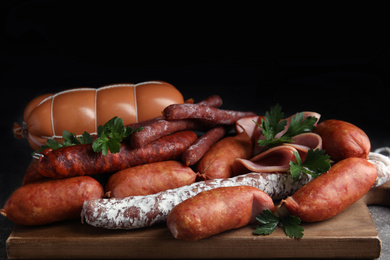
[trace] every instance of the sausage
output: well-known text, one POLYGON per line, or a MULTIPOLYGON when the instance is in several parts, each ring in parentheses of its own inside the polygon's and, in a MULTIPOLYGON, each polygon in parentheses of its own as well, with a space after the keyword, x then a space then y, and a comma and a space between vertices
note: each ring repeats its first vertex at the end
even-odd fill
POLYGON ((173 120, 175 121, 158 120, 148 125, 143 126, 143 129, 134 133, 130 137, 130 143, 133 148, 139 148, 151 142, 168 134, 174 133, 178 131, 187 130, 199 130, 201 131, 210 128, 208 124, 198 120, 185 119, 183 120, 173 120))
POLYGON ((191 198, 181 203, 172 209, 167 218, 167 225, 173 236, 177 239, 181 239, 189 241, 197 241, 225 231, 242 227, 254 222, 257 215, 267 209, 274 211, 274 206, 272 198, 262 191, 256 188, 248 186, 239 186, 235 187, 224 187, 202 192, 191 198))
POLYGON ((168 120, 189 119, 201 119, 206 120, 215 124, 222 125, 231 125, 235 123, 239 119, 243 117, 253 116, 257 115, 252 112, 248 112, 228 110, 224 110, 207 106, 196 104, 174 104, 166 107, 163 112, 164 117, 168 120))
POLYGON ((196 176, 192 169, 177 161, 166 161, 162 162, 157 162, 128 168, 111 175, 105 187, 106 194, 109 197, 121 198, 130 196, 145 195, 157 193, 168 189, 172 189, 191 184, 195 182, 196 176))
MULTIPOLYGON (((197 130, 204 131, 208 129, 213 126, 213 125, 203 120, 194 120, 188 119, 168 121, 162 116, 156 118, 142 122, 132 124, 129 126, 133 128, 144 127, 141 131, 136 132, 131 135, 131 143, 132 147, 137 148, 141 147, 146 144, 151 142, 165 135, 173 133, 178 131, 185 130, 197 130)), ((199 102, 200 105, 217 107, 222 104, 222 99, 217 95, 213 95, 199 102)))
POLYGON ((114 154, 110 153, 106 155, 94 152, 91 144, 84 144, 65 147, 53 150, 49 148, 43 151, 41 156, 38 161, 37 166, 38 173, 44 176, 54 178, 62 178, 74 176, 91 175, 102 173, 110 173, 122 170, 129 167, 154 162, 172 160, 180 158, 182 154, 197 138, 196 134, 191 131, 181 131, 170 135, 165 136, 140 148, 133 149, 128 145, 122 144, 119 152, 114 154))
POLYGON ((350 123, 344 121, 338 120, 326 120, 317 125, 317 126, 313 131, 321 136, 323 143, 323 148, 330 157, 336 162, 344 159, 350 157, 357 157, 366 159, 371 149, 371 145, 370 141, 368 137, 364 131, 358 127, 350 123))
POLYGON ((201 192, 221 187, 246 186, 251 186, 262 190, 272 198, 278 200, 292 194, 312 179, 309 175, 304 174, 295 182, 289 174, 250 173, 245 175, 237 176, 232 178, 216 179, 196 182, 192 184, 178 188, 164 191, 155 194, 143 196, 132 196, 124 198, 97 199, 88 201, 84 203, 81 215, 83 221, 93 226, 109 229, 134 229, 146 227, 166 221, 167 216, 175 206, 201 192))
POLYGON ((47 178, 38 173, 37 168, 37 160, 35 159, 33 159, 27 168, 23 178, 22 185, 23 185, 34 182, 40 180, 47 178))
POLYGON ((182 160, 186 166, 191 166, 197 163, 206 153, 210 148, 213 145, 222 138, 226 133, 226 128, 222 126, 218 126, 218 127, 213 128, 208 131, 202 136, 197 139, 189 148, 185 150, 182 156, 182 160))
POLYGON ((365 159, 352 157, 340 161, 331 167, 329 171, 323 174, 304 186, 291 196, 282 201, 291 215, 299 217, 302 221, 309 222, 314 222, 326 220, 338 214, 347 208, 365 195, 373 185, 377 177, 377 172, 374 165, 369 162, 365 159))
POLYGON ((233 170, 232 166, 235 159, 238 158, 249 159, 252 155, 252 144, 250 139, 246 132, 243 132, 233 137, 226 137, 214 144, 207 152, 202 158, 199 162, 197 166, 197 170, 200 174, 198 179, 202 180, 218 178, 227 178, 233 176, 233 170))
POLYGON ((104 194, 103 188, 99 182, 88 176, 75 177, 59 180, 46 180, 25 185, 18 188, 10 197, 1 211, 1 213, 16 224, 27 225, 41 225, 69 219, 75 219, 79 217, 82 208, 83 202, 93 199, 102 198, 104 194))
POLYGON ((104 86, 98 89, 90 88, 82 88, 66 90, 55 94, 46 94, 32 100, 27 106, 25 110, 24 117, 28 131, 28 140, 31 147, 35 150, 46 143, 47 139, 58 139, 62 137, 63 130, 80 135, 85 131, 90 133, 97 134, 97 127, 105 123, 115 115, 123 119, 125 125, 150 119, 161 115, 161 111, 167 106, 171 104, 178 104, 184 102, 182 94, 172 85, 168 83, 160 81, 150 81, 137 84, 119 84, 104 86))
MULTIPOLYGON (((216 108, 220 107, 223 103, 222 98, 220 96, 216 95, 212 95, 208 97, 197 103, 199 105, 203 105, 216 108)), ((188 103, 190 102, 185 102, 188 103)))

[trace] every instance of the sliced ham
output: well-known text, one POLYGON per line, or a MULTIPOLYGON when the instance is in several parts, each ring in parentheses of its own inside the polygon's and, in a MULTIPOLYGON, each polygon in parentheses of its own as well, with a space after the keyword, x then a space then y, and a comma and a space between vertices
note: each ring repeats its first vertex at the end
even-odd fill
MULTIPOLYGON (((253 148, 254 155, 256 155, 262 152, 265 148, 264 146, 259 146, 257 142, 257 140, 264 140, 265 138, 260 131, 260 130, 259 126, 257 131, 256 129, 253 133, 252 139, 254 144, 254 150, 253 148)), ((317 118, 315 125, 316 126, 321 116, 319 113, 307 111, 303 111, 303 120, 308 117, 313 117, 317 118)), ((286 133, 291 122, 291 119, 296 115, 293 115, 285 119, 287 123, 283 131, 282 131, 277 134, 276 134, 275 138, 279 138, 280 137, 286 133)), ((258 123, 261 124, 261 120, 260 117, 258 123)))
POLYGON ((267 173, 276 172, 287 172, 290 167, 290 161, 296 162, 294 153, 297 151, 299 154, 303 163, 305 159, 309 149, 322 149, 322 140, 320 136, 314 133, 305 133, 296 136, 292 138, 293 143, 286 143, 267 150, 257 155, 249 160, 237 158, 233 164, 233 171, 235 175, 241 174, 249 172, 267 173))

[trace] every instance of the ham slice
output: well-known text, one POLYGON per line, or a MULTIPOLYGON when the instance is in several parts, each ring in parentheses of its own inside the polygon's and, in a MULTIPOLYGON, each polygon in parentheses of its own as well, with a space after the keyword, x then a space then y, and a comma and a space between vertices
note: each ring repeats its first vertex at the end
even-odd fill
MULTIPOLYGON (((256 155, 262 152, 265 148, 264 146, 259 146, 257 142, 257 140, 261 140, 265 139, 264 135, 260 132, 260 127, 257 126, 258 130, 255 129, 253 133, 252 139, 254 144, 254 148, 253 149, 254 155, 256 155)), ((313 117, 317 118, 315 125, 316 126, 321 116, 319 113, 307 111, 303 111, 303 120, 308 117, 313 117)), ((287 123, 283 131, 282 131, 277 134, 276 134, 275 138, 278 138, 282 136, 286 133, 291 122, 292 117, 296 115, 293 115, 285 119, 287 123)), ((258 123, 261 124, 261 118, 258 119, 258 123)))
POLYGON ((309 149, 322 149, 322 141, 321 137, 317 134, 313 133, 305 133, 296 136, 292 138, 293 143, 286 143, 282 145, 277 146, 267 150, 257 155, 249 160, 239 158, 235 159, 233 165, 233 169, 234 175, 244 174, 250 172, 264 173, 279 172, 287 172, 290 167, 290 161, 296 162, 294 153, 297 151, 299 154, 303 163, 305 159, 309 149))

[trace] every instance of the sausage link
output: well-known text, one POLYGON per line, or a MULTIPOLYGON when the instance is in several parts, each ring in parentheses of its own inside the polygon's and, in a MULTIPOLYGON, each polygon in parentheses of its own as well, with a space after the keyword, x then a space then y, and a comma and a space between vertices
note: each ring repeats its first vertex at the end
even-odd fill
POLYGON ((323 144, 323 148, 331 158, 333 160, 337 162, 346 158, 353 157, 358 157, 362 158, 367 159, 369 153, 371 149, 371 145, 370 141, 368 137, 364 131, 358 127, 350 123, 344 121, 338 120, 326 120, 317 125, 317 126, 314 130, 314 132, 320 135, 322 139, 323 144))
POLYGON ((213 145, 222 138, 223 138, 226 133, 226 128, 222 126, 221 126, 208 130, 204 135, 200 137, 183 153, 182 158, 182 160, 186 166, 191 166, 197 163, 206 153, 210 148, 213 145))
POLYGON ((252 112, 248 112, 228 110, 224 110, 207 106, 196 104, 173 104, 175 105, 170 105, 164 109, 163 113, 164 117, 168 120, 189 119, 201 119, 206 120, 215 124, 222 125, 230 125, 235 123, 239 119, 243 117, 253 116, 257 115, 252 112))
POLYGON ((220 107, 223 103, 222 98, 220 96, 216 95, 212 95, 197 103, 199 105, 203 105, 216 108, 220 107))
POLYGON ((44 176, 54 178, 60 178, 84 175, 92 175, 101 173, 114 172, 122 170, 129 167, 154 162, 172 160, 180 158, 182 154, 197 138, 196 134, 191 131, 182 131, 169 135, 165 136, 140 148, 132 148, 127 145, 121 144, 121 148, 119 153, 108 153, 106 156, 101 153, 95 153, 90 144, 76 145, 67 147, 63 147, 55 150, 47 149, 43 152, 43 157, 39 158, 37 165, 38 172, 44 176))
POLYGON ((282 201, 291 214, 298 217, 303 221, 308 222, 315 222, 328 219, 338 214, 347 208, 361 198, 367 193, 374 183, 377 177, 377 172, 374 165, 369 162, 365 159, 359 158, 347 158, 333 165, 329 171, 321 175, 300 189, 290 197, 282 201))
POLYGON ((213 145, 202 158, 199 162, 197 166, 197 170, 200 174, 198 180, 204 180, 218 178, 227 178, 233 176, 233 170, 232 166, 234 161, 236 158, 249 159, 252 155, 252 144, 250 139, 246 132, 243 132, 233 137, 229 136, 224 138, 213 145))
POLYGON ((274 204, 272 198, 262 191, 256 188, 248 186, 238 186, 236 187, 222 187, 202 192, 174 207, 167 218, 167 225, 172 234, 175 238, 190 241, 196 241, 225 231, 242 227, 254 222, 257 215, 267 209, 274 211, 274 204))
MULTIPOLYGON (((213 125, 203 120, 189 120, 189 119, 169 121, 165 120, 163 116, 162 116, 142 122, 136 123, 129 125, 130 127, 135 128, 143 127, 142 130, 132 134, 131 139, 131 143, 132 147, 137 148, 141 147, 146 144, 151 142, 165 135, 184 130, 199 130, 204 131, 212 127, 213 125)), ((217 95, 213 95, 197 103, 200 105, 215 107, 218 107, 222 105, 222 99, 217 95)))
POLYGON ((218 179, 196 182, 190 185, 145 196, 132 196, 124 198, 97 199, 88 201, 84 203, 82 213, 82 219, 92 226, 110 229, 133 229, 147 227, 165 221, 168 215, 173 208, 180 203, 196 195, 201 192, 221 187, 246 186, 251 186, 262 190, 275 200, 280 199, 292 194, 305 184, 311 180, 311 177, 303 174, 297 181, 294 181, 289 174, 273 174, 251 173, 232 178, 218 179))
POLYGON ((110 176, 105 188, 106 194, 110 197, 123 198, 123 197, 143 195, 153 194, 170 189, 176 188, 194 183, 196 178, 196 174, 192 169, 177 161, 163 161, 131 167, 118 172, 110 176))
POLYGON ((88 176, 76 177, 58 180, 46 180, 29 184, 22 186, 15 191, 8 200, 0 213, 4 215, 16 224, 27 225, 41 225, 69 219, 75 219, 79 217, 82 208, 83 202, 93 199, 102 198, 104 194, 103 188, 98 181, 88 176))
POLYGON ((142 130, 137 132, 133 133, 130 138, 131 142, 131 146, 134 148, 140 148, 149 143, 168 134, 171 134, 179 131, 186 130, 204 130, 209 128, 210 126, 198 120, 186 119, 188 120, 176 120, 172 121, 160 120, 153 122, 151 124, 144 126, 142 130))

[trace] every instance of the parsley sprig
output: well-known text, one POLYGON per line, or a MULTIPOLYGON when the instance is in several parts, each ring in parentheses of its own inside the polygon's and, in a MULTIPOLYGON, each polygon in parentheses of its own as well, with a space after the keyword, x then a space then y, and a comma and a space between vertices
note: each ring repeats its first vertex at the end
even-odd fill
POLYGON ((94 141, 94 137, 86 131, 83 133, 81 137, 77 137, 76 135, 65 130, 63 132, 63 142, 61 143, 56 140, 50 139, 47 140, 46 145, 41 146, 41 148, 33 153, 38 153, 48 148, 52 148, 54 150, 63 147, 71 146, 79 144, 92 144, 93 152, 102 152, 103 155, 107 155, 109 150, 112 153, 117 153, 120 149, 120 142, 125 141, 125 139, 135 132, 142 130, 142 127, 135 129, 125 126, 122 119, 116 116, 111 119, 105 124, 98 127, 98 132, 97 137, 94 141))
POLYGON ((279 145, 283 143, 287 143, 292 142, 292 137, 296 136, 296 135, 309 132, 314 129, 317 118, 309 116, 304 119, 304 114, 301 112, 294 115, 291 119, 291 121, 287 130, 281 137, 276 138, 275 136, 280 132, 284 130, 287 124, 287 120, 283 119, 285 114, 281 111, 281 106, 277 104, 269 109, 271 110, 266 112, 264 119, 261 119, 261 124, 259 125, 261 129, 261 133, 265 136, 266 140, 258 140, 258 144, 261 146, 266 146, 267 148, 271 148, 279 145))
POLYGON ((296 159, 296 163, 292 161, 289 162, 290 168, 290 172, 292 177, 295 181, 299 179, 301 172, 311 175, 315 178, 321 174, 328 171, 331 167, 330 162, 330 155, 325 154, 325 150, 320 150, 318 149, 314 150, 310 148, 303 163, 302 160, 298 152, 294 152, 294 154, 296 159))
POLYGON ((292 215, 283 216, 276 212, 277 215, 273 214, 270 210, 266 209, 260 214, 255 218, 260 223, 254 231, 254 235, 268 235, 274 232, 277 226, 284 228, 285 234, 291 238, 302 238, 304 234, 304 228, 300 226, 301 222, 300 218, 292 215))

